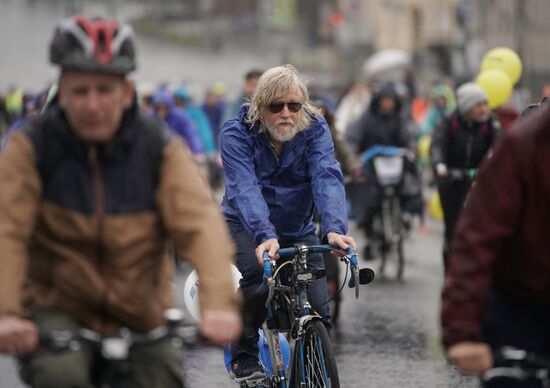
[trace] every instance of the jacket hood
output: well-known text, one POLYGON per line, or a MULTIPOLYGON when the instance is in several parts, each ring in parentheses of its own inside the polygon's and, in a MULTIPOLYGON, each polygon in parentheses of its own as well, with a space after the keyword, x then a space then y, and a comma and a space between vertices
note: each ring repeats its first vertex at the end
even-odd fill
POLYGON ((172 95, 167 91, 165 90, 160 90, 153 94, 152 99, 151 101, 153 106, 161 104, 165 105, 170 109, 173 107, 174 103, 172 95))
POLYGON ((445 98, 446 102, 446 108, 453 110, 456 108, 456 102, 455 95, 452 89, 448 86, 444 84, 438 84, 434 86, 430 92, 430 100, 434 101, 441 97, 445 98))
POLYGON ((189 91, 186 87, 180 86, 178 86, 174 91, 173 96, 174 98, 178 98, 182 100, 187 103, 191 101, 192 99, 191 95, 189 91))
POLYGON ((380 85, 374 92, 372 96, 370 104, 369 109, 371 113, 377 115, 381 114, 379 105, 382 97, 392 97, 396 101, 396 105, 395 110, 392 114, 397 114, 401 111, 402 107, 401 101, 398 94, 396 86, 393 82, 387 82, 380 85))
MULTIPOLYGON (((240 108, 237 112, 234 117, 238 122, 242 123, 247 127, 245 128, 251 129, 253 126, 250 125, 247 120, 248 119, 248 115, 250 108, 250 102, 245 102, 240 108)), ((259 128, 259 123, 255 123, 254 127, 258 126, 259 128)))

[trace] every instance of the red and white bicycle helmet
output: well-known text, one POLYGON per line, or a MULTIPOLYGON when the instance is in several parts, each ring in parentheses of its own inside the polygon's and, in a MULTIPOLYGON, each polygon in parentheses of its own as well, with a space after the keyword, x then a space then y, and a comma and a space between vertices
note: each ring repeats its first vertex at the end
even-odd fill
POLYGON ((128 25, 120 23, 113 19, 94 18, 90 19, 83 16, 77 16, 72 18, 62 20, 57 27, 50 45, 50 61, 55 64, 60 65, 62 69, 89 71, 124 75, 136 69, 133 29, 128 25))

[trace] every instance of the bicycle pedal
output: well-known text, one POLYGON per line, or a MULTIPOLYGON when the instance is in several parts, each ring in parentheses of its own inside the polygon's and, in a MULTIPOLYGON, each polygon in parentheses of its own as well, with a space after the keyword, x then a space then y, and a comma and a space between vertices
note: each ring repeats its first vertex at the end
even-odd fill
POLYGON ((250 388, 259 388, 263 387, 264 378, 263 376, 261 377, 252 377, 242 382, 241 383, 241 387, 250 388))

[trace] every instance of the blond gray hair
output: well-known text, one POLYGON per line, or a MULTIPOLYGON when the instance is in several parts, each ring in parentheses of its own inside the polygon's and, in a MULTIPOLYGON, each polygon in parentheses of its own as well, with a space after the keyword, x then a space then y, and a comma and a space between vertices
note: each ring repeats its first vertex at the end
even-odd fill
POLYGON ((294 89, 298 89, 302 97, 302 108, 299 114, 299 119, 297 125, 298 132, 305 130, 312 124, 313 116, 321 114, 321 110, 311 103, 306 85, 302 78, 294 66, 288 64, 272 68, 263 73, 259 80, 256 90, 252 98, 247 118, 247 122, 252 125, 259 121, 260 125, 260 132, 266 131, 262 113, 264 109, 270 104, 280 99, 294 89))

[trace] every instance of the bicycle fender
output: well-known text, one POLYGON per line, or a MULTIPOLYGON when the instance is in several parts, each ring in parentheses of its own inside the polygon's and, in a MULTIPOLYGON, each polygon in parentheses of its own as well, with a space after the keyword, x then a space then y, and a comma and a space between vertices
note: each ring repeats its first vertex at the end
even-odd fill
POLYGON ((298 323, 297 336, 298 337, 304 334, 304 328, 307 323, 314 320, 322 320, 321 316, 316 313, 312 314, 310 314, 303 316, 298 319, 298 323))

